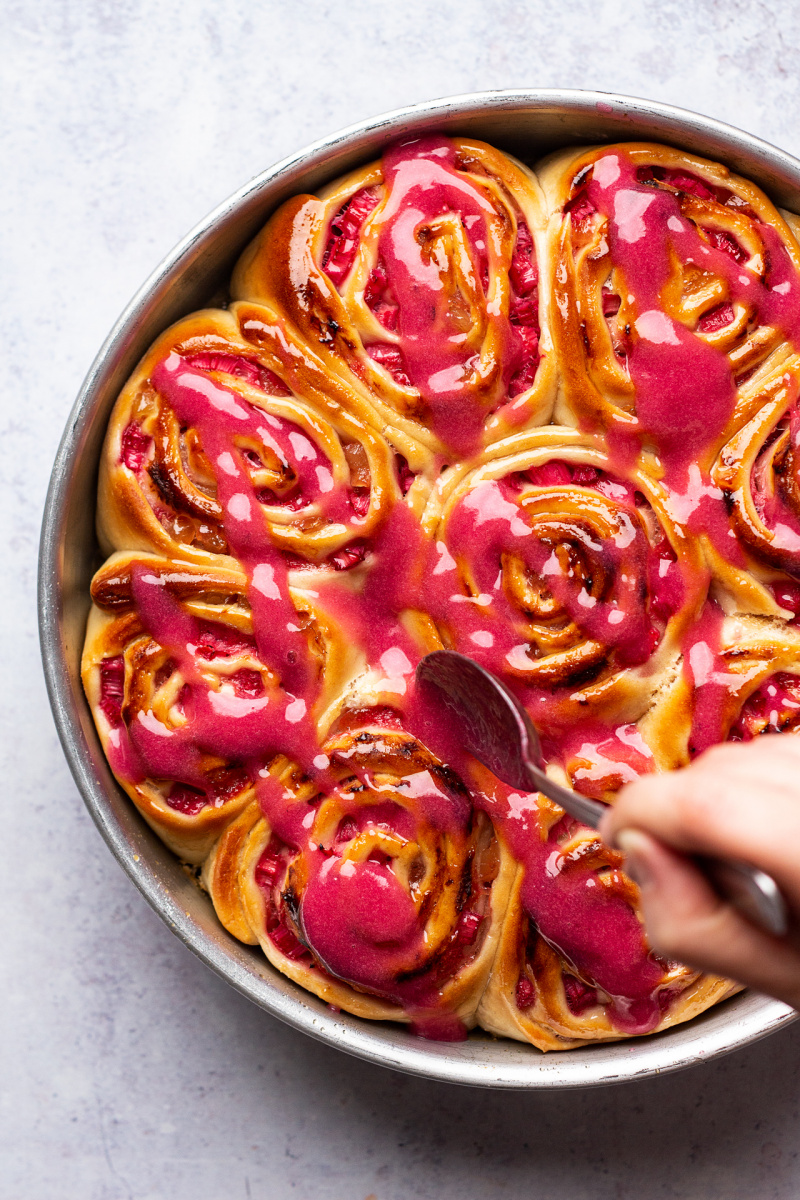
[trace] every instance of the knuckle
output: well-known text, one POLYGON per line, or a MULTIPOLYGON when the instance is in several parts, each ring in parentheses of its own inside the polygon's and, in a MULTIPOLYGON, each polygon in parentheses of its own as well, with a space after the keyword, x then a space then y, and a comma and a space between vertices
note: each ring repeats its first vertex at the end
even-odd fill
POLYGON ((671 919, 669 913, 664 911, 651 911, 645 914, 645 924, 648 938, 653 949, 660 955, 668 959, 681 960, 686 951, 686 930, 671 919))
POLYGON ((659 956, 671 961, 683 962, 689 955, 689 951, 684 939, 680 935, 678 930, 671 926, 659 926, 654 928, 648 927, 648 933, 651 946, 659 956))

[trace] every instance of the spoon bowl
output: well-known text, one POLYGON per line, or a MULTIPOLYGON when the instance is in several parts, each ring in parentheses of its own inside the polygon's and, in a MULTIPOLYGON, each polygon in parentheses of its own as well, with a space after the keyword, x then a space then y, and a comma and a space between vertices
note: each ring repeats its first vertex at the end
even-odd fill
POLYGON ((606 806, 571 791, 549 778, 542 766, 542 755, 538 734, 525 708, 497 677, 466 656, 446 650, 431 652, 417 666, 416 678, 421 685, 435 688, 456 721, 462 743, 469 752, 505 783, 527 792, 538 791, 548 796, 578 821, 596 829, 606 806))

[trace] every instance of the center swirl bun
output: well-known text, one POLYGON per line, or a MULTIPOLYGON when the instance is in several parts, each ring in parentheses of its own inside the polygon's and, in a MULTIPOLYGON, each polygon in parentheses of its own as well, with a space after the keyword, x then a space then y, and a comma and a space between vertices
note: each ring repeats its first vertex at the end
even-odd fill
POLYGON ((547 724, 568 724, 602 704, 606 713, 630 719, 640 717, 661 676, 678 652, 680 634, 704 600, 707 576, 699 553, 670 514, 668 497, 644 471, 619 475, 599 441, 572 430, 550 427, 508 439, 473 469, 444 489, 441 506, 430 505, 425 519, 434 526, 438 560, 428 583, 429 601, 446 645, 472 657, 517 688, 536 719, 547 724))
POLYGON ((240 560, 264 543, 278 550, 291 570, 324 567, 339 572, 361 562, 394 503, 423 504, 428 485, 419 447, 403 438, 402 452, 361 418, 344 387, 330 384, 311 354, 293 343, 278 320, 268 313, 241 307, 233 312, 206 310, 172 326, 154 345, 126 387, 112 417, 101 467, 100 535, 105 545, 154 551, 202 563, 220 555, 240 560))

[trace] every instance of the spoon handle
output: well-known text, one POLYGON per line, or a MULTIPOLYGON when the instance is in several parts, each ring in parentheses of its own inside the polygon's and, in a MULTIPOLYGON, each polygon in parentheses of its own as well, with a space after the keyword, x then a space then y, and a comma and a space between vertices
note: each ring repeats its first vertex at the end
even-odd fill
MULTIPOLYGON (((784 937, 788 930, 788 916, 785 901, 774 879, 766 873, 743 862, 719 859, 708 856, 696 856, 694 862, 718 895, 735 908, 753 924, 776 937, 784 937)), ((544 772, 528 759, 525 764, 529 774, 531 786, 557 803, 575 819, 596 830, 605 809, 604 805, 568 790, 549 778, 544 772)))
MULTIPOLYGON (((582 824, 596 830, 606 809, 604 805, 567 789, 547 776, 540 766, 541 754, 538 735, 527 711, 514 694, 495 676, 475 662, 453 651, 441 650, 427 655, 417 667, 417 679, 435 688, 444 703, 456 717, 463 746, 503 781, 513 787, 546 795, 582 824)), ((746 863, 698 856, 694 862, 720 897, 731 904, 756 926, 777 937, 786 936, 789 924, 786 904, 776 883, 770 876, 746 863)))
POLYGON ((694 861, 720 897, 728 902, 753 924, 776 937, 784 937, 788 931, 788 915, 785 901, 775 880, 767 873, 746 863, 698 855, 694 861))
POLYGON ((579 793, 569 790, 550 778, 542 769, 526 758, 525 765, 529 778, 528 782, 531 789, 542 793, 559 805, 573 818, 596 830, 607 806, 583 796, 579 793))

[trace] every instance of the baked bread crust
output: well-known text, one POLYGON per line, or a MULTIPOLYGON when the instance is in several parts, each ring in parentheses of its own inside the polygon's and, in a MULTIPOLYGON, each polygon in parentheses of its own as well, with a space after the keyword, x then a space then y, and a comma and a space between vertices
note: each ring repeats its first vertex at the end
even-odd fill
POLYGON ((440 428, 429 400, 406 374, 413 335, 405 328, 403 296, 393 294, 384 259, 386 232, 411 186, 393 171, 388 181, 383 162, 375 162, 331 185, 317 197, 301 195, 283 205, 242 255, 232 280, 233 296, 275 306, 289 318, 330 370, 364 395, 385 427, 396 427, 437 452, 452 455, 452 439, 469 424, 476 445, 492 443, 514 430, 549 421, 555 396, 556 366, 550 339, 549 289, 543 250, 544 210, 538 180, 524 165, 479 141, 434 139, 430 156, 422 156, 431 169, 422 182, 426 190, 448 186, 484 217, 485 229, 479 248, 471 242, 457 208, 426 214, 425 239, 418 234, 420 259, 425 268, 434 264, 437 281, 431 290, 432 302, 441 307, 422 327, 422 336, 442 336, 442 328, 463 339, 457 361, 466 365, 457 428, 440 428), (518 381, 512 382, 508 365, 514 328, 527 331, 536 362, 517 367, 518 381), (347 250, 329 260, 333 227, 342 228, 347 250), (452 163, 437 157, 449 147, 452 163))

